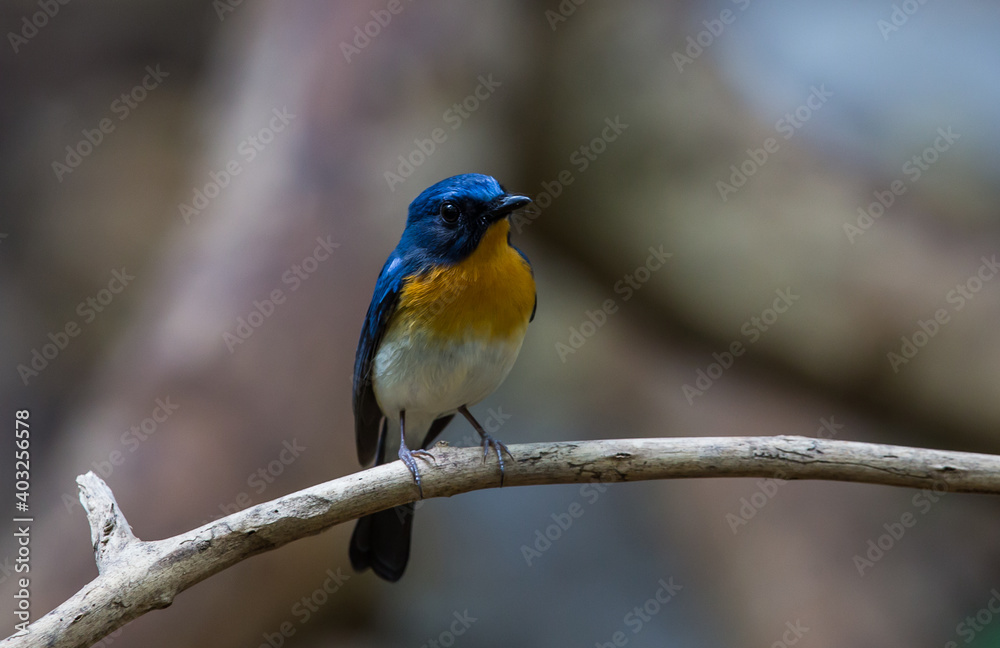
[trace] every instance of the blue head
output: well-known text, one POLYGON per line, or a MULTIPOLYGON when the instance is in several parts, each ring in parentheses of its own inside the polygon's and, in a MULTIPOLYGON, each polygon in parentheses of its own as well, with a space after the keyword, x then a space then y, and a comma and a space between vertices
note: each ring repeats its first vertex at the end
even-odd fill
POLYGON ((398 249, 417 253, 431 261, 441 263, 457 263, 473 252, 490 226, 506 217, 513 211, 530 203, 530 197, 508 193, 493 177, 479 174, 462 174, 445 179, 427 188, 410 204, 406 226, 398 249))

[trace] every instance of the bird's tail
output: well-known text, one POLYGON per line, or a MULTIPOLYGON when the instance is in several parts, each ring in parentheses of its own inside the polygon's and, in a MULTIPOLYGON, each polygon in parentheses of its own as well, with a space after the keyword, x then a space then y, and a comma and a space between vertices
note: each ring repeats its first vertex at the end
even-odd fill
POLYGON ((414 509, 414 503, 409 503, 369 515, 358 520, 350 542, 349 556, 353 568, 359 572, 371 568, 377 576, 390 582, 398 581, 405 570, 409 558, 414 509))

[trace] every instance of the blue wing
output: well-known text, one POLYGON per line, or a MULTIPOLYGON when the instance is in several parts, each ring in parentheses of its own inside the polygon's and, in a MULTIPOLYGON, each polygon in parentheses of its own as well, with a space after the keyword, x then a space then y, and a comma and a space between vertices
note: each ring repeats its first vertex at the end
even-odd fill
POLYGON ((360 336, 356 354, 353 381, 353 409, 355 417, 356 442, 359 460, 362 465, 368 465, 374 460, 379 436, 379 427, 383 415, 377 403, 373 388, 371 372, 374 359, 391 317, 396 309, 405 278, 410 275, 409 266, 395 250, 380 273, 360 336))

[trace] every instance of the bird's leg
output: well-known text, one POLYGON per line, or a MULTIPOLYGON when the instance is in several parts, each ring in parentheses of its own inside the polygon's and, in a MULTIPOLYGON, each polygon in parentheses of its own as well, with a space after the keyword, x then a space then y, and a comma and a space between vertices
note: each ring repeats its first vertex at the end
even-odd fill
POLYGON ((400 432, 401 436, 400 447, 398 453, 399 458, 409 470, 413 476, 419 492, 421 500, 423 497, 421 479, 414 456, 418 456, 426 458, 435 459, 429 451, 421 449, 412 450, 408 449, 405 439, 405 411, 400 411, 400 432))
POLYGON ((505 473, 504 468, 504 462, 502 454, 504 451, 512 460, 514 459, 505 444, 494 438, 484 431, 482 427, 469 411, 465 405, 458 407, 458 411, 466 418, 479 434, 482 439, 482 446, 484 451, 483 460, 485 464, 491 445, 495 451, 498 459, 501 475, 501 488, 503 485, 505 473))

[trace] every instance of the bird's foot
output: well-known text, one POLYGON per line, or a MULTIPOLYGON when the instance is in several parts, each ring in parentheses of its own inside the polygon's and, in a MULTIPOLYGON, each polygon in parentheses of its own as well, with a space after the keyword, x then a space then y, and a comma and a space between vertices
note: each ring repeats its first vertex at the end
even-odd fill
POLYGON ((409 450, 405 445, 401 445, 398 454, 399 459, 401 460, 411 473, 418 488, 420 498, 423 499, 421 478, 415 457, 419 457, 437 462, 432 453, 424 449, 409 450))
POLYGON ((503 486, 505 474, 505 467, 502 453, 506 453, 513 461, 514 459, 506 445, 500 441, 485 433, 481 433, 482 438, 483 456, 483 463, 485 464, 490 452, 491 447, 495 450, 499 465, 501 476, 501 481, 500 486, 503 486))

